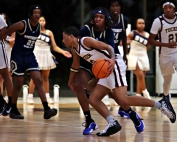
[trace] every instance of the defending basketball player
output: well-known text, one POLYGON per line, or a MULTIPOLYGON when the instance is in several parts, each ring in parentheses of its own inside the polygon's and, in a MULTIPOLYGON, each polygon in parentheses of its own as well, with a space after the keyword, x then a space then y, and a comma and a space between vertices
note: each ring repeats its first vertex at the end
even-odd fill
POLYGON ((44 119, 49 119, 57 114, 57 109, 50 109, 50 108, 46 99, 44 88, 42 82, 40 70, 34 54, 33 51, 35 42, 37 39, 40 33, 40 25, 38 21, 42 14, 42 10, 39 6, 35 5, 34 5, 29 8, 29 18, 26 19, 18 22, 9 27, 8 29, 2 32, 0 32, 0 39, 2 39, 4 35, 5 36, 10 34, 14 32, 16 32, 15 44, 12 50, 11 57, 11 69, 14 82, 12 93, 13 91, 12 102, 12 108, 10 114, 10 118, 15 119, 24 119, 24 116, 19 113, 17 106, 17 101, 19 93, 24 81, 24 76, 25 72, 29 73, 29 74, 33 80, 35 85, 37 89, 38 94, 41 99, 44 109, 44 119))
POLYGON ((69 27, 64 30, 63 35, 63 42, 67 48, 71 48, 73 55, 73 62, 70 70, 71 70, 69 79, 68 83, 73 92, 75 92, 74 87, 74 78, 78 71, 80 64, 80 57, 93 64, 97 60, 100 58, 104 58, 104 59, 109 61, 108 71, 112 73, 107 78, 99 79, 99 80, 91 95, 90 94, 89 102, 97 111, 100 115, 104 117, 108 123, 105 129, 101 132, 97 133, 97 136, 109 136, 114 134, 121 130, 122 128, 118 122, 110 113, 108 109, 105 104, 101 101, 103 97, 107 94, 112 90, 113 91, 114 99, 124 110, 128 110, 129 115, 136 117, 138 121, 134 121, 135 126, 138 132, 142 132, 144 129, 144 124, 137 113, 130 108, 130 106, 143 106, 154 107, 160 109, 163 114, 167 115, 173 124, 176 120, 176 115, 172 107, 166 107, 170 105, 165 99, 158 101, 151 100, 143 97, 135 96, 127 96, 127 90, 126 73, 125 75, 126 70, 126 66, 123 59, 119 54, 115 55, 114 50, 111 46, 102 42, 96 40, 90 37, 84 37, 79 40, 79 30, 74 27, 69 27))

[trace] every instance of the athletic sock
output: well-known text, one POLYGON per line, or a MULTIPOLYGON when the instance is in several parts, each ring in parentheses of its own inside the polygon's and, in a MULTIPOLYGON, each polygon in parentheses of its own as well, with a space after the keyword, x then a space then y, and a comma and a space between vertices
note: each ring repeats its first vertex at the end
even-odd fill
POLYGON ((109 115, 106 119, 107 122, 110 123, 114 123, 115 121, 114 117, 111 115, 109 115))
POLYGON ((155 101, 154 108, 156 108, 160 109, 162 106, 160 102, 159 101, 155 101))
POLYGON ((49 110, 51 108, 48 106, 48 102, 42 102, 43 108, 44 106, 44 111, 49 110))
POLYGON ((93 120, 91 116, 90 111, 85 111, 84 113, 86 121, 87 122, 93 122, 93 120))
POLYGON ((17 109, 17 104, 13 104, 12 102, 12 107, 11 112, 15 112, 19 109, 17 109))

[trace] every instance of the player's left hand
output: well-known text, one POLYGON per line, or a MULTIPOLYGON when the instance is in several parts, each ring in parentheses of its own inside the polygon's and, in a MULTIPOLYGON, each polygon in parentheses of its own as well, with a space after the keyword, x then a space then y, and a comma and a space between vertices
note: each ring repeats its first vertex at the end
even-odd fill
POLYGON ((73 56, 69 53, 71 52, 65 51, 64 50, 63 54, 65 57, 70 58, 73 56))

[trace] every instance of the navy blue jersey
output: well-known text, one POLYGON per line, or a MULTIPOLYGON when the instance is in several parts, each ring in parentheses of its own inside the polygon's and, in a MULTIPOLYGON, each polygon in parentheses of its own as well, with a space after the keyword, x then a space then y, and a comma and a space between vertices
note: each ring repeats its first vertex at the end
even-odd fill
POLYGON ((119 15, 119 16, 118 20, 114 20, 113 18, 114 23, 112 27, 112 29, 114 33, 114 39, 115 47, 115 51, 116 55, 118 53, 120 53, 118 49, 118 47, 120 43, 121 39, 122 41, 122 36, 123 30, 126 30, 128 24, 128 20, 124 15, 120 14, 119 15))
MULTIPOLYGON (((114 39, 114 35, 113 31, 109 28, 104 28, 106 29, 100 32, 101 31, 94 31, 93 29, 93 25, 91 24, 87 24, 89 25, 86 25, 83 27, 82 28, 80 31, 80 37, 91 37, 95 38, 95 39, 103 42, 113 47, 114 48, 115 48, 114 39)), ((82 58, 80 60, 80 68, 81 68, 87 71, 92 75, 92 64, 88 62, 82 58)))
POLYGON ((114 36, 113 31, 109 28, 104 28, 106 29, 100 32, 101 31, 94 31, 93 29, 93 25, 91 24, 87 24, 89 25, 85 25, 80 31, 80 36, 83 37, 91 37, 95 38, 95 39, 103 42, 113 47, 114 49, 115 47, 114 40, 114 36))
POLYGON ((16 32, 15 43, 12 49, 12 54, 15 53, 25 55, 33 54, 34 46, 37 39, 40 33, 40 24, 38 23, 36 27, 32 27, 30 24, 30 23, 29 19, 25 19, 24 21, 23 19, 24 25, 24 30, 22 31, 18 31, 16 32))

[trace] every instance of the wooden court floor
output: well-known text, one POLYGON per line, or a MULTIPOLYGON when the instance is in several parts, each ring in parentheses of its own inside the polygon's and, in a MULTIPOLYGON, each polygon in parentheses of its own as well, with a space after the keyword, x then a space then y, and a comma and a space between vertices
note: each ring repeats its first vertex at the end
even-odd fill
MULTIPOLYGON (((61 98, 60 103, 58 104, 51 105, 51 107, 57 107, 59 111, 58 115, 49 120, 43 120, 43 111, 39 99, 35 99, 35 105, 28 105, 19 100, 18 104, 20 112, 25 116, 25 120, 15 120, 11 119, 7 116, 0 116, 0 142, 177 142, 177 123, 172 124, 167 118, 166 116, 161 116, 160 111, 153 108, 148 113, 141 110, 139 111, 140 117, 144 119, 145 126, 145 131, 139 134, 137 133, 131 120, 123 118, 118 118, 117 115, 118 106, 109 106, 109 108, 114 117, 117 119, 122 126, 122 130, 118 133, 110 137, 97 137, 95 134, 105 128, 107 123, 92 107, 91 110, 92 116, 98 125, 99 129, 95 131, 90 135, 84 136, 82 132, 84 128, 82 124, 84 121, 84 117, 80 108, 77 102, 76 98, 61 98)), ((172 99, 172 103, 175 107, 175 110, 177 110, 177 99, 172 99)))

